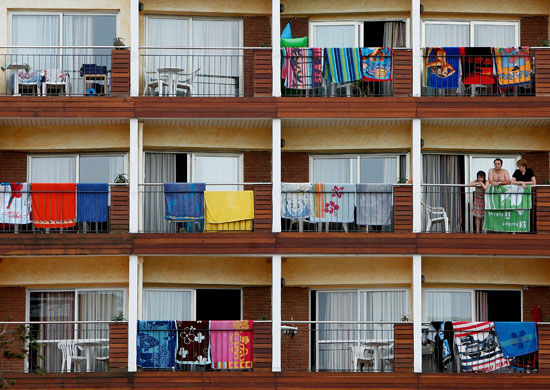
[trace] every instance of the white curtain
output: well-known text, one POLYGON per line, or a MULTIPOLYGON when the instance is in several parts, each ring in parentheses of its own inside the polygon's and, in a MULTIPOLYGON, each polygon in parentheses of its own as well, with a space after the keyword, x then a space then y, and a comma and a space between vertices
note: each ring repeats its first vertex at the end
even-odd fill
MULTIPOLYGON (((78 321, 111 321, 113 317, 117 317, 124 314, 124 303, 123 290, 99 290, 95 291, 78 291, 78 321)), ((108 337, 108 326, 105 324, 80 324, 79 338, 88 339, 96 339, 103 340, 108 337)))
POLYGON ((387 47, 406 47, 406 23, 401 21, 391 21, 384 23, 384 41, 383 45, 387 47))
POLYGON ((313 30, 315 47, 330 48, 340 48, 355 47, 357 46, 356 42, 357 34, 355 25, 347 24, 340 25, 322 24, 320 25, 315 25, 313 30))
POLYGON ((357 179, 356 171, 357 169, 357 158, 313 158, 313 182, 330 183, 356 183, 357 179))
POLYGON ((426 316, 425 320, 429 322, 434 321, 472 321, 472 293, 467 291, 429 291, 425 291, 425 308, 426 316))
POLYGON ((61 156, 59 157, 32 157, 31 162, 31 181, 37 183, 76 183, 76 156, 61 156))
MULTIPOLYGON (((360 321, 400 321, 404 316, 409 314, 406 291, 362 291, 360 294, 360 302, 359 317, 360 321)), ((393 341, 393 325, 389 324, 379 324, 369 325, 365 324, 360 326, 361 331, 360 336, 360 340, 388 340, 393 341)))
MULTIPOLYGON (((56 46, 60 45, 60 15, 12 15, 12 45, 17 46, 56 46)), ((45 69, 59 67, 59 49, 13 49, 14 57, 8 62, 19 64, 27 64, 31 67, 31 71, 35 71, 39 72, 45 69)))
POLYGON ((192 292, 184 290, 163 290, 145 289, 145 297, 144 320, 148 320, 152 321, 157 320, 174 320, 187 321, 193 319, 192 308, 192 292))
POLYGON ((242 56, 242 50, 204 50, 199 48, 210 47, 239 47, 239 20, 208 20, 192 19, 192 47, 197 48, 193 52, 193 67, 188 71, 194 71, 200 68, 195 86, 196 94, 203 96, 235 96, 242 95, 244 91, 239 91, 239 86, 241 73, 239 56, 242 56))
POLYGON ((79 163, 79 182, 87 183, 112 183, 118 174, 124 174, 124 156, 80 156, 79 163))
MULTIPOLYGON (((207 156, 196 155, 194 159, 195 164, 193 168, 194 172, 193 179, 194 182, 217 183, 235 183, 239 182, 240 170, 240 158, 237 156, 215 156, 211 155, 207 156)), ((207 185, 207 191, 235 191, 239 189, 239 186, 221 185, 207 185)))
MULTIPOLYGON (((165 205, 163 185, 148 185, 143 187, 144 219, 144 232, 176 232, 176 224, 167 222, 165 218, 165 205)), ((145 153, 145 183, 164 183, 176 181, 176 155, 173 153, 145 153)))
POLYGON ((515 27, 514 25, 480 24, 476 23, 474 26, 474 47, 514 47, 518 46, 516 40, 515 27))
POLYGON ((470 24, 447 24, 443 23, 439 24, 435 23, 425 23, 425 47, 470 47, 470 24))
POLYGON ((361 158, 360 163, 360 183, 378 183, 393 184, 397 182, 397 157, 367 157, 365 158, 361 158))

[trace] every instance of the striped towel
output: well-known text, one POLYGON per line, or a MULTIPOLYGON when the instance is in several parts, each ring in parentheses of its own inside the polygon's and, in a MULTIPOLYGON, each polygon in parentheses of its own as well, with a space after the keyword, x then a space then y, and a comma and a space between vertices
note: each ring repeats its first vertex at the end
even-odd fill
POLYGON ((318 48, 302 48, 286 47, 281 49, 282 51, 283 65, 281 77, 285 80, 284 87, 292 89, 309 89, 320 88, 322 85, 322 64, 323 62, 322 49, 318 48))
POLYGON ((362 76, 361 69, 361 63, 360 48, 324 48, 324 54, 325 64, 323 72, 323 77, 328 81, 334 83, 345 83, 360 80, 362 76))

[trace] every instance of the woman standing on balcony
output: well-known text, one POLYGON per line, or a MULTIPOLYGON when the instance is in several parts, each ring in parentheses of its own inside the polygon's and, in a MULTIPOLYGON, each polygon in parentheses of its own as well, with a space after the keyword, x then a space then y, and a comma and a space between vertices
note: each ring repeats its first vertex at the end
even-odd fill
POLYGON ((471 187, 475 187, 475 190, 473 194, 473 203, 472 212, 475 219, 476 233, 481 233, 483 228, 483 224, 485 216, 485 191, 490 186, 486 180, 486 175, 484 171, 478 171, 476 177, 477 175, 477 180, 473 181, 468 184, 471 187))
POLYGON ((517 168, 513 174, 511 181, 512 185, 521 185, 524 189, 528 185, 536 185, 536 180, 535 175, 532 169, 527 167, 527 163, 525 159, 520 159, 517 163, 517 168))

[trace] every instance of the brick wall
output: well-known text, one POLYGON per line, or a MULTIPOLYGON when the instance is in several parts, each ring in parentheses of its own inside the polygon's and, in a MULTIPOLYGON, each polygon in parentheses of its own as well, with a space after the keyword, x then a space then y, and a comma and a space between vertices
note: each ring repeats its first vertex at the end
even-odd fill
POLYGON ((271 161, 271 151, 248 151, 244 153, 244 182, 271 182, 271 174, 272 170, 271 161))
POLYGON ((308 18, 297 18, 295 17, 291 18, 285 17, 281 17, 280 28, 281 26, 281 33, 288 23, 290 23, 293 38, 298 38, 308 36, 308 18))
MULTIPOLYGON (((282 348, 281 354, 283 371, 307 371, 309 367, 309 343, 308 326, 303 324, 294 325, 298 327, 298 332, 293 338, 289 335, 282 334, 281 338, 282 348)), ((302 287, 282 287, 282 321, 288 321, 292 320, 301 321, 309 321, 309 289, 302 287)))
POLYGON ((522 17, 520 21, 521 25, 521 29, 520 33, 521 37, 521 46, 541 46, 541 42, 548 39, 548 16, 531 16, 527 17, 522 17))
POLYGON ((0 151, 0 161, 2 161, 2 164, 0 164, 0 182, 27 182, 27 153, 23 152, 7 151, 0 151))
POLYGON ((527 162, 528 166, 533 170, 537 179, 537 183, 542 184, 544 180, 549 179, 550 177, 550 152, 523 152, 522 156, 527 162))
POLYGON ((252 320, 258 320, 264 316, 266 320, 271 320, 271 286, 261 286, 259 287, 243 287, 243 319, 252 320))
POLYGON ((305 152, 282 152, 282 182, 291 182, 298 183, 309 182, 309 154, 305 152))
MULTIPOLYGON (((0 321, 7 321, 9 319, 13 321, 25 321, 26 292, 24 287, 0 287, 0 321)), ((0 356, 0 369, 8 371, 22 372, 24 368, 24 361, 19 359, 5 359, 0 356)), ((10 344, 10 349, 15 352, 18 346, 15 342, 10 344)), ((7 328, 8 336, 10 331, 15 329, 15 325, 7 328)))
POLYGON ((535 306, 535 305, 539 305, 540 307, 543 322, 550 322, 550 287, 526 287, 523 291, 523 315, 524 321, 531 321, 531 312, 535 306))
MULTIPOLYGON (((243 22, 244 38, 244 47, 259 47, 264 45, 271 46, 271 24, 269 16, 251 16, 249 17, 245 17, 243 22)), ((253 96, 253 79, 254 71, 253 50, 244 50, 244 92, 245 96, 253 96)))

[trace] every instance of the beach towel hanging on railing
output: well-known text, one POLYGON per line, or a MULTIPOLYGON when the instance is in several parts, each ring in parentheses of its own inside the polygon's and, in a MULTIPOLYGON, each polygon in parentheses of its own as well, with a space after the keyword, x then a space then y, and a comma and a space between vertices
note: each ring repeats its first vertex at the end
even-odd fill
POLYGON ((284 87, 291 89, 312 89, 322 87, 323 53, 321 48, 310 48, 286 47, 282 49, 283 65, 281 77, 285 80, 284 87))
POLYGON ((361 59, 362 79, 365 81, 376 81, 380 82, 392 80, 392 48, 386 47, 374 47, 370 48, 361 48, 361 59))
POLYGON ((423 80, 423 86, 440 89, 457 89, 459 86, 460 73, 459 69, 460 63, 460 49, 457 47, 429 47, 425 49, 424 58, 425 70, 423 80))
POLYGON ((328 82, 335 83, 345 83, 357 81, 362 78, 361 67, 361 56, 359 48, 323 48, 324 63, 323 76, 328 82))
POLYGON ((495 47, 492 48, 496 66, 497 78, 499 87, 506 87, 527 84, 531 83, 531 60, 528 47, 510 48, 505 48, 495 47))

